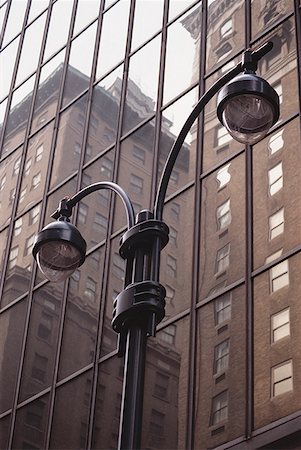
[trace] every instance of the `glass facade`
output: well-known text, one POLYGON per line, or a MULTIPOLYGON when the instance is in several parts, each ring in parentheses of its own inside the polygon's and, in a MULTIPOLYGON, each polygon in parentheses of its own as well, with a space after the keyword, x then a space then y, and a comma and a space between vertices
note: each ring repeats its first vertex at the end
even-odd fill
POLYGON ((148 340, 142 436, 143 449, 211 449, 300 448, 301 410, 301 317, 300 294, 301 250, 301 199, 298 188, 301 170, 300 141, 301 3, 293 0, 0 0, 0 339, 0 449, 113 449, 117 447, 124 362, 117 357, 117 336, 111 327, 113 301, 123 288, 124 262, 118 252, 120 238, 125 230, 126 219, 121 201, 103 190, 81 200, 73 220, 89 244, 86 261, 65 283, 49 283, 38 271, 31 253, 35 234, 48 222, 60 199, 96 181, 112 180, 122 186, 131 198, 136 212, 152 207, 160 177, 170 149, 189 113, 203 92, 240 60, 243 49, 256 47, 271 39, 274 49, 260 61, 258 71, 279 93, 281 113, 278 122, 264 139, 251 148, 235 142, 216 118, 216 97, 211 100, 185 139, 169 182, 164 217, 170 229, 170 241, 162 253, 160 282, 166 287, 166 316, 155 337, 148 340))

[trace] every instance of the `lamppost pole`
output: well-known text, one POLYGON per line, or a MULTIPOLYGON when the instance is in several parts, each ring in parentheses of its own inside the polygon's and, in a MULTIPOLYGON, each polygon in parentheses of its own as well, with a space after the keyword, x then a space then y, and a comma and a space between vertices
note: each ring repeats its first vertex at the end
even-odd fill
POLYGON ((279 99, 273 88, 263 79, 255 75, 258 60, 273 48, 271 43, 266 43, 257 50, 244 52, 242 61, 217 81, 201 98, 185 122, 170 152, 161 177, 153 211, 143 210, 138 214, 135 222, 132 203, 123 189, 113 182, 99 182, 85 188, 70 198, 64 198, 52 217, 58 221, 48 225, 37 235, 33 250, 33 254, 46 277, 52 281, 62 281, 84 262, 86 249, 85 241, 77 229, 70 222, 69 218, 75 205, 86 196, 99 189, 110 189, 120 197, 124 205, 127 216, 127 230, 121 238, 119 253, 126 262, 126 271, 123 291, 115 298, 114 305, 112 327, 119 335, 119 356, 125 356, 125 366, 119 435, 118 449, 127 450, 140 449, 141 441, 143 398, 147 336, 155 336, 156 327, 165 316, 165 288, 159 283, 160 261, 161 250, 167 245, 169 229, 163 220, 163 209, 168 183, 179 152, 190 129, 195 120, 215 94, 221 89, 218 100, 217 116, 233 137, 240 142, 251 144, 258 142, 279 118, 279 99))

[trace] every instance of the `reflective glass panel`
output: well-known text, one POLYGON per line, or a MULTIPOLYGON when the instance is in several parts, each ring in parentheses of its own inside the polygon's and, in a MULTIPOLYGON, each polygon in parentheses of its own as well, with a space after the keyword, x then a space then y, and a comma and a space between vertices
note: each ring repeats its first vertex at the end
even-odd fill
POLYGON ((176 0, 170 0, 169 3, 169 20, 171 20, 187 8, 193 3, 194 3, 194 0, 180 0, 182 1, 176 0))
POLYGON ((97 17, 100 5, 99 1, 97 0, 80 0, 77 5, 76 17, 74 26, 73 35, 76 35, 82 28, 88 24, 94 19, 97 17))
POLYGON ((0 229, 4 226, 9 224, 11 219, 11 213, 16 193, 16 188, 20 166, 21 158, 21 154, 22 148, 19 148, 8 157, 0 163, 0 229))
POLYGON ((77 150, 79 145, 81 149, 82 144, 83 134, 86 116, 87 100, 87 94, 80 98, 61 114, 60 118, 59 127, 52 170, 51 187, 54 187, 74 172, 78 171, 80 159, 80 152, 77 150))
POLYGON ((194 438, 196 448, 215 448, 225 442, 233 440, 244 433, 245 421, 245 399, 246 379, 245 375, 246 365, 246 319, 245 288, 243 286, 211 301, 198 310, 197 368, 195 397, 196 417, 194 438), (213 373, 218 363, 216 348, 228 341, 228 367, 221 372, 213 373))
POLYGON ((65 83, 63 104, 65 105, 78 95, 88 87, 91 73, 92 63, 96 29, 96 22, 76 38, 72 42, 69 60, 67 76, 65 83))
POLYGON ((115 5, 105 13, 103 19, 99 53, 96 76, 98 78, 106 73, 107 71, 124 58, 126 41, 130 0, 124 0, 115 4, 115 5))
POLYGON ((47 177, 48 164, 52 138, 53 132, 53 121, 48 126, 44 127, 41 131, 34 135, 29 141, 25 163, 25 165, 23 169, 21 190, 19 198, 18 209, 18 213, 22 212, 30 206, 38 202, 43 194, 47 177))
POLYGON ((301 403, 298 369, 294 368, 294 374, 286 372, 284 364, 291 360, 295 362, 299 361, 299 351, 301 339, 299 323, 301 319, 300 302, 300 283, 301 257, 300 253, 257 276, 254 281, 254 383, 254 407, 255 429, 262 427, 281 418, 292 414, 300 409, 301 403), (289 283, 281 289, 272 292, 271 275, 272 269, 280 275, 285 263, 289 272, 289 283), (284 339, 280 339, 276 329, 284 331, 283 326, 287 319, 282 318, 281 322, 277 321, 278 328, 273 330, 273 318, 275 326, 275 317, 280 317, 289 307, 289 322, 290 334, 284 339), (294 392, 290 392, 292 387, 292 381, 294 392), (270 340, 274 337, 274 342, 270 340), (273 403, 274 407, 270 408, 273 403))
POLYGON ((251 5, 252 9, 252 33, 254 37, 265 30, 276 22, 281 20, 285 15, 293 11, 294 8, 292 0, 271 1, 267 0, 253 0, 251 5))
POLYGON ((45 13, 32 23, 26 30, 22 46, 22 50, 21 55, 19 61, 18 70, 16 79, 15 86, 19 85, 26 77, 36 70, 39 57, 46 17, 46 13, 45 13), (32 45, 34 41, 35 45, 32 45))
POLYGON ((135 12, 133 30, 132 41, 131 45, 132 51, 149 38, 162 27, 163 11, 164 2, 161 0, 154 1, 150 0, 145 0, 141 2, 136 2, 135 8, 135 12), (144 19, 147 17, 147 20, 144 19))
POLYGON ((40 397, 36 400, 17 410, 14 438, 12 448, 17 449, 40 449, 45 448, 45 439, 47 428, 49 401, 49 396, 48 395, 40 397))
MULTIPOLYGON (((256 145, 253 150, 253 169, 254 173, 253 180, 254 199, 253 206, 253 228, 254 232, 253 236, 254 248, 254 268, 258 268, 264 264, 267 257, 281 248, 285 252, 290 250, 299 244, 301 237, 301 231, 298 224, 301 217, 301 200, 298 194, 298 186, 301 181, 298 167, 301 162, 300 149, 299 120, 296 119, 286 124, 282 130, 281 137, 283 144, 278 151, 271 154, 270 149, 270 143, 274 141, 274 133, 256 145), (268 175, 273 168, 277 168, 279 164, 282 164, 282 188, 276 192, 272 197, 270 194, 270 188, 268 175)), ((276 179, 274 185, 279 184, 279 180, 276 179)))
POLYGON ((50 449, 82 449, 87 448, 87 438, 89 418, 89 411, 92 382, 92 373, 89 371, 69 382, 63 385, 56 390, 56 394, 52 427, 50 441, 50 449), (62 423, 64 426, 62 430, 62 423))
POLYGON ((157 93, 161 36, 152 40, 152 41, 131 57, 129 67, 129 71, 126 98, 125 110, 123 128, 123 133, 127 132, 132 128, 155 113, 157 93))
POLYGON ((185 430, 187 415, 186 407, 187 391, 188 365, 189 343, 188 339, 189 331, 189 316, 179 321, 174 323, 158 332, 155 339, 152 338, 148 339, 148 346, 146 355, 146 366, 144 403, 142 437, 142 448, 173 449, 181 449, 185 448, 185 439, 186 435, 185 430))
POLYGON ((3 272, 4 264, 4 258, 7 245, 8 228, 5 228, 0 234, 0 256, 1 254, 0 261, 0 266, 2 269, 0 272, 0 281, 2 277, 2 276, 6 275, 5 274, 4 270, 3 272))
POLYGON ((100 300, 101 285, 103 270, 103 259, 104 249, 102 248, 95 251, 87 257, 83 265, 73 273, 70 278, 69 288, 63 335, 61 354, 58 378, 62 379, 93 362, 95 355, 95 351, 100 300), (74 342, 81 342, 80 346, 74 346, 74 342))
MULTIPOLYGON (((170 106, 162 112, 162 118, 159 153, 159 162, 158 173, 160 177, 169 153, 183 126, 189 114, 190 114, 198 99, 197 89, 194 89, 188 93, 170 106)), ((196 154, 197 126, 197 122, 195 122, 188 133, 175 164, 168 186, 167 195, 172 194, 194 179, 196 154)))
POLYGON ((199 74, 199 51, 200 36, 201 10, 198 4, 194 9, 179 19, 168 27, 167 34, 166 59, 163 100, 164 104, 168 102, 198 80, 199 74))
POLYGON ((122 65, 101 81, 94 87, 91 112, 89 123, 88 144, 85 151, 85 162, 87 162, 107 148, 111 146, 115 141, 117 133, 117 128, 118 120, 122 78, 123 74, 123 65, 122 65))
POLYGON ((14 36, 21 32, 22 26, 24 20, 24 16, 27 4, 27 2, 23 1, 21 2, 12 2, 9 12, 8 21, 6 27, 3 41, 2 46, 6 45, 14 36))
POLYGON ((22 401, 42 391, 46 388, 51 385, 55 361, 56 347, 58 342, 59 326, 63 300, 63 283, 48 284, 34 292, 33 302, 30 319, 21 384, 19 401, 22 401))
POLYGON ((12 407, 15 385, 20 359, 21 346, 22 342, 25 322, 27 301, 22 300, 4 312, 0 316, 0 352, 1 356, 0 375, 1 385, 6 387, 0 390, 0 413, 4 412, 12 407))
POLYGON ((207 72, 215 66, 223 64, 226 61, 235 53, 244 46, 244 28, 245 20, 244 9, 245 3, 243 0, 239 0, 234 3, 232 2, 222 2, 222 8, 219 0, 213 0, 208 7, 207 32, 207 72))
POLYGON ((3 154, 5 153, 8 146, 8 142, 10 141, 9 150, 15 148, 23 142, 28 121, 28 115, 30 110, 32 98, 32 93, 35 79, 35 75, 28 80, 18 88, 13 93, 11 105, 6 127, 4 140, 3 147, 3 154))
POLYGON ((39 80, 39 84, 35 101, 33 117, 31 128, 31 132, 33 132, 42 126, 47 121, 56 114, 57 104, 59 94, 61 81, 63 73, 63 64, 65 56, 65 49, 57 55, 42 67, 39 80))
POLYGON ((218 178, 221 175, 219 170, 214 172, 203 180, 201 220, 201 266, 200 270, 201 290, 200 294, 202 298, 206 298, 219 290, 244 276, 245 234, 245 195, 244 156, 242 155, 233 160, 227 169, 229 181, 222 186, 218 178), (230 199, 229 209, 223 212, 222 218, 217 215, 220 206, 230 199), (221 228, 221 223, 225 225, 221 228))
POLYGON ((29 23, 41 12, 45 9, 46 9, 49 3, 49 0, 33 0, 31 3, 28 20, 28 24, 29 23))
POLYGON ((43 61, 47 60, 51 55, 65 45, 67 40, 69 30, 69 26, 72 10, 73 2, 69 1, 59 0, 53 4, 51 15, 50 23, 47 36, 46 44, 43 61))
POLYGON ((0 53, 0 67, 5 68, 5 70, 0 70, 1 82, 1 89, 0 98, 5 97, 8 93, 11 84, 13 71, 15 64, 15 60, 18 48, 19 42, 19 38, 17 38, 8 46, 0 53))

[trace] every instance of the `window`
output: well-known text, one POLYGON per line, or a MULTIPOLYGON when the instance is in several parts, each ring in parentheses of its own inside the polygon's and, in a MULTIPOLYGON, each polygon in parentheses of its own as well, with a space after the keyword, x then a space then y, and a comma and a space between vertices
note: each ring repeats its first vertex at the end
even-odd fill
POLYGON ((20 247, 16 246, 12 248, 10 252, 8 265, 8 269, 11 269, 16 266, 17 262, 17 260, 19 248, 20 247))
POLYGON ((172 227, 170 227, 169 232, 169 238, 170 242, 172 242, 176 247, 177 245, 177 235, 178 233, 176 229, 172 227))
POLYGON ((78 213, 78 218, 77 216, 78 223, 85 224, 87 220, 88 212, 89 209, 87 205, 83 203, 81 203, 79 204, 78 213))
POLYGON ((37 222, 39 217, 40 211, 40 205, 37 205, 30 211, 29 216, 29 225, 31 225, 37 222))
POLYGON ((267 257, 266 256, 266 260, 265 263, 268 264, 274 261, 279 258, 282 254, 283 253, 283 249, 279 249, 279 250, 275 252, 267 257))
POLYGON ((167 343, 168 344, 173 345, 175 341, 176 331, 176 326, 174 325, 170 325, 162 330, 159 335, 159 339, 163 342, 167 343))
POLYGON ((181 208, 180 205, 174 202, 171 205, 171 216, 173 220, 177 221, 179 220, 180 212, 181 208))
POLYGON ((179 172, 175 171, 176 170, 173 170, 170 176, 170 180, 172 184, 177 185, 179 181, 179 172))
POLYGON ((90 299, 90 300, 95 301, 96 293, 96 287, 97 285, 95 281, 90 277, 88 277, 86 283, 85 289, 84 291, 84 295, 90 299))
POLYGON ((35 175, 32 179, 32 184, 31 188, 34 189, 36 189, 39 185, 41 181, 41 174, 39 171, 39 173, 35 175))
POLYGON ((13 169, 13 176, 19 175, 18 174, 20 169, 21 157, 20 157, 15 161, 13 169))
POLYGON ((22 229, 22 218, 20 218, 16 220, 14 226, 14 236, 18 236, 21 233, 22 229))
POLYGON ((177 273, 177 260, 173 256, 169 255, 167 257, 167 272, 170 276, 175 277, 176 277, 177 273))
POLYGON ((6 181, 6 175, 4 175, 1 180, 0 183, 0 190, 1 192, 4 188, 6 181))
MULTIPOLYGON (((30 404, 26 413, 25 422, 25 424, 35 428, 39 430, 42 430, 42 422, 44 410, 44 406, 45 406, 44 402, 40 400, 37 400, 30 404)), ((32 446, 28 446, 30 447, 25 447, 28 448, 35 448, 32 446)))
POLYGON ((45 382, 46 378, 46 374, 48 362, 48 358, 37 353, 35 353, 34 358, 32 369, 32 373, 31 374, 32 378, 43 383, 45 382))
POLYGON ((221 205, 217 208, 216 213, 217 222, 218 230, 221 230, 227 227, 231 222, 231 221, 231 220, 230 199, 227 200, 221 205))
POLYGON ((235 62, 236 61, 232 60, 226 63, 226 64, 222 66, 220 70, 221 70, 221 74, 223 74, 227 72, 235 66, 235 62))
POLYGON ((14 188, 10 190, 9 200, 9 204, 11 204, 14 200, 15 196, 16 188, 14 188))
POLYGON ((270 269, 271 287, 272 292, 274 292, 288 285, 289 283, 289 279, 288 260, 285 260, 270 269))
POLYGON ((141 195, 143 192, 143 179, 133 174, 131 174, 130 179, 130 185, 131 191, 137 194, 141 195))
POLYGON ((230 261, 230 243, 227 244, 227 245, 217 251, 216 260, 216 273, 218 274, 224 271, 228 268, 230 261))
POLYGON ((108 223, 108 218, 103 215, 99 213, 96 213, 95 216, 93 224, 93 227, 96 231, 101 232, 106 232, 108 223))
POLYGON ((217 58, 217 62, 219 62, 226 58, 232 52, 232 48, 228 41, 221 47, 220 46, 216 52, 217 58))
POLYGON ((156 372, 156 375, 154 387, 154 395, 159 397, 165 399, 167 398, 169 381, 169 376, 166 375, 160 372, 156 372))
POLYGON ((150 421, 150 433, 154 434, 158 436, 162 436, 164 431, 164 424, 165 414, 162 413, 154 409, 152 409, 150 421))
POLYGON ((229 339, 227 339, 215 347, 214 360, 214 373, 217 374, 224 371, 228 368, 229 360, 229 339))
POLYGON ((279 151, 283 146, 284 145, 284 141, 282 136, 284 129, 283 129, 275 133, 270 137, 268 145, 270 155, 272 155, 279 151))
POLYGON ((132 152, 134 159, 138 162, 143 165, 145 164, 145 151, 142 149, 134 145, 133 148, 132 152))
POLYGON ((283 177, 282 162, 276 165, 276 166, 269 170, 268 174, 269 184, 269 194, 272 196, 282 189, 283 185, 283 177))
POLYGON ((292 367, 292 362, 291 360, 272 368, 272 397, 280 395, 293 390, 292 367))
POLYGON ((19 201, 21 204, 24 200, 27 190, 27 186, 26 186, 21 190, 20 195, 19 201))
POLYGON ((117 253, 114 254, 113 263, 113 272, 118 278, 123 279, 124 277, 124 261, 122 257, 117 253))
POLYGON ((220 126, 216 128, 216 132, 215 145, 219 147, 224 146, 229 143, 232 139, 231 135, 230 135, 227 130, 224 126, 220 126))
POLYGON ((269 218, 269 239, 271 240, 280 235, 284 232, 284 208, 282 208, 271 216, 269 218))
POLYGON ((24 175, 27 176, 29 175, 32 162, 32 161, 31 157, 30 159, 26 161, 24 171, 24 175))
POLYGON ((231 176, 229 172, 228 171, 231 164, 232 163, 230 163, 218 170, 216 177, 216 179, 219 184, 218 189, 220 189, 227 185, 229 182, 231 178, 231 176))
POLYGON ((35 158, 35 162, 39 162, 42 158, 43 152, 44 151, 43 144, 41 145, 37 148, 35 158))
POLYGON ((38 331, 37 333, 40 338, 46 341, 49 341, 51 336, 52 329, 53 323, 53 317, 43 311, 42 312, 40 323, 38 327, 38 331))
POLYGON ((290 313, 289 308, 286 308, 286 309, 275 314, 271 316, 271 337, 272 343, 273 343, 285 337, 290 335, 290 313))
POLYGON ((92 179, 91 176, 87 175, 89 174, 84 173, 82 177, 82 186, 83 188, 91 184, 92 179))
POLYGON ((78 157, 80 157, 81 153, 81 146, 77 141, 74 146, 74 155, 78 157))
POLYGON ((230 293, 228 293, 216 299, 214 303, 215 309, 215 319, 216 325, 219 325, 226 321, 230 320, 231 318, 231 297, 230 293))
POLYGON ((110 191, 106 189, 103 189, 98 191, 98 197, 99 201, 102 205, 107 207, 109 204, 110 195, 110 191))
POLYGON ((166 304, 170 305, 173 301, 175 294, 175 290, 169 286, 167 285, 165 285, 166 291, 166 296, 165 301, 166 299, 166 304))
POLYGON ((279 104, 281 105, 283 101, 283 93, 282 86, 281 82, 280 82, 273 86, 273 87, 277 93, 279 97, 279 104))
POLYGON ((232 34, 233 30, 233 23, 232 18, 228 20, 221 26, 220 30, 221 38, 223 38, 232 34))
POLYGON ((25 247, 24 254, 25 256, 31 253, 34 244, 35 238, 35 234, 33 234, 28 238, 26 239, 25 243, 25 247))
POLYGON ((109 158, 105 157, 101 160, 101 172, 105 177, 110 178, 112 177, 113 167, 113 163, 109 158))
POLYGON ((213 398, 212 403, 211 421, 211 425, 215 425, 228 419, 228 394, 226 390, 215 397, 213 398))

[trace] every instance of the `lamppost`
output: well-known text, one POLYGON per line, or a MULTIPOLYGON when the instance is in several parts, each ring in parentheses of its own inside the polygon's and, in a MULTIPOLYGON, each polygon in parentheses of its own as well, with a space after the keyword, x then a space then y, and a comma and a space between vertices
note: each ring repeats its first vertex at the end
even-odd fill
POLYGON ((82 199, 96 190, 109 189, 116 193, 122 200, 127 216, 127 230, 121 238, 119 253, 126 262, 124 288, 114 301, 112 327, 119 335, 119 356, 125 356, 125 364, 118 449, 140 449, 146 347, 147 337, 155 335, 156 327, 164 318, 165 298, 165 288, 159 283, 160 253, 167 243, 169 230, 163 219, 163 209, 168 183, 178 154, 193 123, 208 103, 219 90, 217 113, 219 119, 234 139, 245 144, 254 144, 264 137, 272 125, 277 122, 279 115, 279 99, 275 90, 263 79, 255 74, 258 62, 272 47, 272 43, 268 42, 255 51, 249 50, 244 52, 241 62, 217 81, 201 98, 185 122, 168 156, 160 182, 153 210, 142 210, 135 219, 132 203, 125 191, 118 185, 112 182, 97 182, 83 189, 70 198, 66 197, 60 201, 59 207, 51 216, 56 220, 42 229, 36 237, 33 253, 40 269, 50 281, 64 281, 71 273, 85 261, 86 243, 77 228, 69 222, 73 207, 82 199))

